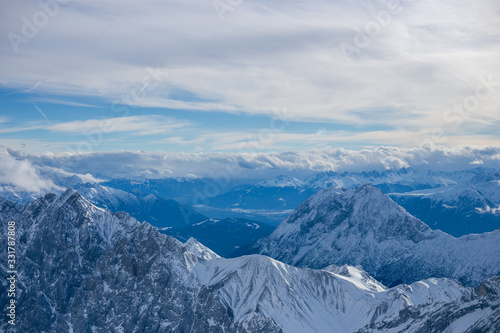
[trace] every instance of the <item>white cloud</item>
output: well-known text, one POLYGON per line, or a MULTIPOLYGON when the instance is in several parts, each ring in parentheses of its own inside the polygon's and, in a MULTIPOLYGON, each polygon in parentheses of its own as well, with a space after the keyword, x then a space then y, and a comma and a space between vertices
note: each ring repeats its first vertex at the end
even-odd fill
MULTIPOLYGON (((480 79, 500 73, 500 37, 499 2, 491 0, 400 1, 404 10, 392 16, 391 21, 351 62, 346 61, 339 49, 341 43, 354 43, 357 28, 364 29, 376 13, 387 8, 386 1, 366 0, 362 1, 254 2, 246 1, 227 14, 224 21, 220 21, 210 1, 74 1, 62 7, 57 15, 26 44, 19 45, 20 54, 13 53, 7 38, 0 40, 2 61, 0 66, 5 86, 31 87, 38 82, 37 92, 101 96, 113 101, 142 89, 151 69, 161 63, 164 70, 131 104, 157 107, 271 114, 274 107, 288 106, 289 114, 304 121, 317 120, 348 124, 384 124, 399 128, 398 139, 403 139, 406 132, 450 125, 443 119, 445 112, 474 93, 480 79)), ((39 8, 36 2, 15 1, 3 3, 0 31, 4 36, 10 32, 21 33, 23 15, 30 18, 39 8)), ((492 121, 498 125, 500 98, 500 87, 496 87, 496 92, 481 102, 479 106, 464 122, 492 121)), ((484 127, 479 126, 474 133, 481 133, 484 127)))
POLYGON ((264 127, 258 130, 246 131, 237 131, 231 130, 220 132, 205 130, 201 130, 180 132, 163 140, 152 142, 154 144, 175 144, 186 149, 195 146, 200 147, 199 151, 210 152, 224 151, 231 152, 267 152, 288 150, 292 146, 297 150, 320 149, 349 145, 355 147, 368 148, 386 145, 394 145, 406 147, 419 146, 426 143, 439 144, 450 146, 463 145, 470 145, 487 146, 496 145, 499 141, 498 135, 492 134, 473 135, 470 131, 450 132, 445 136, 438 136, 434 133, 434 129, 409 131, 405 130, 350 131, 346 130, 331 131, 323 129, 313 132, 295 132, 283 130, 279 131, 264 127))
POLYGON ((96 108, 102 108, 104 107, 85 103, 73 102, 74 101, 61 100, 53 98, 42 97, 38 97, 33 99, 34 101, 39 102, 52 104, 56 104, 63 105, 79 107, 96 108))
POLYGON ((135 133, 139 135, 147 135, 170 132, 191 125, 188 121, 175 119, 162 116, 149 115, 145 116, 137 116, 121 117, 101 119, 91 119, 83 121, 75 121, 55 124, 46 128, 52 131, 70 133, 109 133, 124 132, 135 133))
POLYGON ((38 168, 32 164, 29 160, 19 160, 7 154, 0 154, 0 184, 14 186, 28 192, 39 193, 44 193, 60 189, 60 187, 54 184, 51 179, 43 177, 39 172, 38 168))
POLYGON ((482 167, 499 169, 500 147, 480 147, 464 146, 452 148, 428 145, 416 148, 381 147, 356 151, 341 149, 332 149, 315 151, 271 153, 197 153, 137 152, 127 151, 95 153, 80 155, 76 154, 46 155, 27 155, 19 152, 9 151, 11 155, 22 161, 28 161, 39 166, 59 168, 71 173, 91 173, 95 176, 106 178, 156 178, 192 175, 203 177, 215 177, 225 170, 238 170, 232 173, 232 179, 262 179, 285 173, 295 176, 301 177, 317 171, 334 170, 340 172, 347 171, 396 170, 409 167, 419 170, 439 170, 448 171, 468 169, 477 167, 473 162, 479 160, 483 161, 482 167))

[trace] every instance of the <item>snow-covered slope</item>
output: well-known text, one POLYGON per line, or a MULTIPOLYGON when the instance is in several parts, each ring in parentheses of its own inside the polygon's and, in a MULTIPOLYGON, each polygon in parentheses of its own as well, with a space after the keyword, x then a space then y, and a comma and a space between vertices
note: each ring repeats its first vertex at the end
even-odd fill
POLYGON ((218 255, 210 249, 199 242, 195 239, 194 238, 190 238, 184 243, 183 247, 186 252, 193 254, 196 258, 200 258, 206 260, 217 259, 221 257, 218 255))
MULTIPOLYGON (((18 287, 16 330, 26 332, 34 330, 48 332, 229 332, 355 332, 396 326, 396 333, 414 322, 426 323, 438 314, 445 318, 454 318, 442 327, 475 327, 484 332, 493 333, 497 329, 500 281, 491 278, 475 289, 462 287, 457 281, 446 279, 430 279, 388 289, 376 281, 359 267, 329 267, 324 270, 296 268, 264 256, 254 255, 224 260, 192 238, 183 244, 159 232, 147 223, 139 223, 125 213, 114 214, 96 207, 71 189, 59 196, 49 194, 24 207, 0 197, 0 223, 3 227, 10 220, 16 221, 18 287)), ((4 236, 0 241, 0 303, 7 304, 6 241, 4 236)), ((1 321, 0 331, 5 331, 8 325, 6 321, 1 321)))
POLYGON ((500 230, 479 235, 470 235, 459 238, 455 238, 438 230, 433 230, 392 201, 392 200, 370 184, 365 184, 356 189, 339 193, 337 189, 328 188, 312 196, 300 206, 268 237, 262 240, 250 251, 264 254, 289 264, 301 267, 322 268, 332 264, 362 265, 366 271, 388 285, 403 282, 408 283, 431 277, 454 277, 468 285, 474 285, 483 279, 498 274, 500 270, 500 230))
POLYGON ((247 323, 257 316, 264 318, 270 318, 285 332, 293 333, 314 332, 356 332, 360 330, 371 332, 374 327, 380 328, 395 325, 401 327, 392 332, 405 332, 417 322, 413 331, 427 332, 435 330, 424 325, 429 317, 436 317, 436 312, 453 319, 472 317, 467 325, 472 326, 482 320, 481 329, 493 323, 500 310, 496 308, 499 302, 497 293, 500 289, 500 279, 492 280, 490 285, 495 286, 487 293, 491 300, 480 299, 474 290, 461 286, 457 281, 448 279, 429 279, 416 282, 410 285, 401 285, 388 289, 376 281, 360 268, 347 266, 316 270, 296 268, 264 256, 251 255, 232 259, 218 259, 203 262, 195 266, 194 272, 202 286, 202 291, 210 291, 216 293, 220 299, 232 309, 236 326, 248 329, 247 323))
POLYGON ((451 288, 446 286, 447 280, 438 281, 443 285, 431 284, 436 290, 432 293, 422 289, 418 295, 420 300, 413 301, 411 295, 403 289, 377 290, 358 288, 362 281, 325 271, 302 269, 293 267, 263 256, 252 255, 233 259, 213 260, 197 266, 196 272, 201 283, 205 286, 216 290, 222 299, 233 309, 236 322, 244 322, 251 318, 256 311, 271 317, 287 332, 353 332, 377 319, 396 314, 407 305, 411 304, 415 305, 424 299, 430 303, 440 301, 448 302, 458 300, 462 295, 461 288, 455 284, 451 288), (448 292, 442 291, 444 286, 448 292), (386 307, 385 301, 389 302, 386 307))
POLYGON ((421 333, 434 332, 453 333, 500 332, 500 305, 499 301, 500 289, 500 277, 493 277, 483 281, 470 294, 465 293, 460 302, 443 303, 432 306, 421 306, 411 307, 403 310, 398 317, 387 318, 377 323, 374 323, 358 331, 360 333, 373 333, 377 332, 392 333, 402 332, 409 333, 421 333))

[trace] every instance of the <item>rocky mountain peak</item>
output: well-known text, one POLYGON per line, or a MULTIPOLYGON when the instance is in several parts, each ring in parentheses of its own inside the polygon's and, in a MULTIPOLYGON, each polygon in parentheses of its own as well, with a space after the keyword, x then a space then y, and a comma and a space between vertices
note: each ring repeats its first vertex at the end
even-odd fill
POLYGON ((260 253, 294 266, 314 268, 323 268, 329 265, 362 265, 368 273, 389 287, 397 283, 411 283, 418 280, 433 277, 453 277, 468 285, 474 285, 486 277, 497 274, 500 266, 500 259, 494 252, 500 245, 500 231, 482 235, 471 235, 457 239, 438 230, 432 230, 420 220, 414 217, 371 184, 364 184, 354 190, 340 191, 334 188, 328 188, 313 195, 301 205, 269 236, 258 242, 248 253, 260 253), (458 261, 460 269, 456 269, 458 261))
MULTIPOLYGON (((354 228, 366 234, 371 230, 375 234, 383 235, 387 237, 402 236, 418 241, 423 238, 421 234, 430 230, 424 223, 408 214, 404 209, 395 203, 378 189, 368 182, 353 190, 346 191, 333 187, 325 189, 312 196, 285 220, 284 224, 294 224, 300 227, 302 234, 316 229, 321 230, 331 230, 344 223, 350 228, 354 228)), ((280 233, 280 226, 275 233, 280 233)))
POLYGON ((206 260, 207 260, 219 258, 221 257, 218 255, 210 249, 202 244, 194 238, 191 237, 185 242, 183 246, 186 251, 195 255, 196 256, 206 260))

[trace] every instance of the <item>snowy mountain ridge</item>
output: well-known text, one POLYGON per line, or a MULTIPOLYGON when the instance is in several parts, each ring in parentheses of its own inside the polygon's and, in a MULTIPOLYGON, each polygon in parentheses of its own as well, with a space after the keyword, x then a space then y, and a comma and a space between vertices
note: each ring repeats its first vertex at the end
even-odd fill
MULTIPOLYGON (((359 267, 329 267, 325 271, 293 267, 262 255, 254 255, 224 260, 192 238, 184 244, 161 233, 147 223, 140 223, 125 213, 113 214, 94 205, 71 189, 59 196, 49 194, 26 205, 18 205, 0 197, 0 223, 4 225, 11 220, 15 220, 19 239, 18 286, 18 330, 29 331, 35 326, 39 331, 62 331, 127 332, 258 332, 356 332, 366 330, 377 333, 379 327, 392 327, 402 332, 404 325, 411 323, 413 332, 426 332, 428 320, 432 314, 440 313, 439 319, 447 325, 468 315, 475 316, 476 320, 468 320, 467 328, 493 333, 499 326, 500 281, 493 278, 485 281, 476 289, 463 287, 456 281, 448 279, 430 279, 389 289, 378 283, 359 267)), ((3 237, 0 241, 1 290, 6 288, 6 241, 3 237)), ((0 301, 5 305, 7 293, 0 293, 0 301)), ((7 329, 3 320, 0 329, 7 329)))
POLYGON ((456 281, 445 279, 433 279, 417 282, 409 286, 400 286, 389 289, 379 286, 377 290, 356 275, 344 276, 327 271, 303 269, 296 268, 264 256, 253 255, 232 259, 217 259, 198 264, 195 269, 199 280, 206 288, 216 288, 223 301, 233 309, 236 323, 250 320, 256 311, 270 315, 285 332, 353 332, 365 326, 388 318, 397 317, 402 309, 441 302, 445 303, 456 302, 469 293, 468 289, 461 287, 456 281))

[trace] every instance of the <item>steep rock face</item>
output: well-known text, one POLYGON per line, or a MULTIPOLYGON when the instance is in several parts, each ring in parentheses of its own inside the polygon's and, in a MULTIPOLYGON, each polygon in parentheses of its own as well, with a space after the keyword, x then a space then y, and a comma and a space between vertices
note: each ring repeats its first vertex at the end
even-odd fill
POLYGON ((362 265, 366 271, 386 284, 409 283, 431 277, 453 277, 468 285, 475 285, 484 278, 498 274, 500 270, 500 231, 477 235, 469 235, 457 239, 440 231, 434 231, 422 222, 411 215, 370 184, 365 184, 355 190, 343 191, 333 188, 325 189, 311 197, 300 206, 268 237, 260 241, 250 252, 257 252, 298 267, 322 268, 332 264, 362 265))

